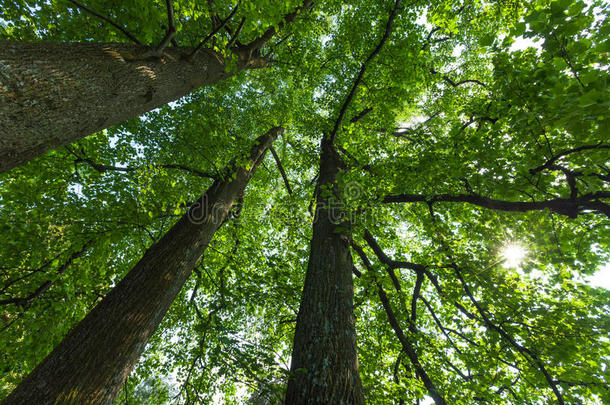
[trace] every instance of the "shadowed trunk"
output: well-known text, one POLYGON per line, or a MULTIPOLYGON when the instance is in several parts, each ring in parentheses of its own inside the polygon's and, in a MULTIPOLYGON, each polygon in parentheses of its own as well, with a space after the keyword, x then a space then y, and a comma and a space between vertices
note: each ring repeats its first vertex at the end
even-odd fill
POLYGON ((308 266, 297 321, 292 355, 291 374, 286 395, 286 404, 364 404, 361 381, 358 372, 357 350, 353 298, 352 261, 346 229, 350 226, 345 220, 340 206, 341 200, 335 184, 341 161, 329 140, 323 140, 321 146, 320 174, 316 190, 317 197, 316 216, 313 226, 313 235, 308 266))
POLYGON ((196 88, 222 80, 245 68, 262 67, 266 63, 255 53, 236 50, 237 69, 227 73, 227 60, 217 52, 202 49, 190 59, 186 57, 193 50, 185 48, 167 48, 162 57, 145 57, 148 48, 136 45, 108 43, 32 43, 0 41, 0 173, 52 150, 78 140, 88 135, 142 114, 188 94, 196 88))
POLYGON ((241 196, 249 180, 274 139, 283 129, 276 127, 258 139, 251 151, 249 164, 245 167, 228 167, 226 180, 217 180, 207 191, 167 233, 162 239, 148 249, 142 258, 115 288, 103 299, 23 381, 2 404, 7 405, 38 404, 108 404, 114 399, 144 349, 147 342, 163 318, 218 228, 226 217, 235 200, 241 196))

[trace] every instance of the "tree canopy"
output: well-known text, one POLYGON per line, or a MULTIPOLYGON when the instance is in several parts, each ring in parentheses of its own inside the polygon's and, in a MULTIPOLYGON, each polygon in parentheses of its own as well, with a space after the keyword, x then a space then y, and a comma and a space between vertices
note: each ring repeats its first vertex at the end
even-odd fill
MULTIPOLYGON (((366 403, 417 403, 433 399, 436 391, 450 404, 495 403, 610 403, 610 291, 586 281, 610 262, 610 93, 608 82, 610 42, 609 5, 601 0, 482 1, 478 0, 388 1, 141 1, 88 0, 0 1, 0 41, 130 43, 151 46, 151 53, 173 47, 212 49, 228 58, 226 70, 237 69, 232 48, 266 37, 260 52, 267 65, 197 89, 179 100, 55 150, 0 175, 0 337, 0 399, 5 398, 195 202, 233 158, 249 148, 254 139, 276 125, 285 129, 251 180, 243 196, 182 289, 116 401, 128 403, 281 403, 288 382, 295 325, 308 263, 317 196, 333 192, 350 227, 337 226, 336 233, 347 234, 354 258, 354 306, 359 368, 366 403), (321 138, 330 140, 342 162, 335 184, 317 194, 321 138)), ((0 64, 0 91, 5 86, 0 64)))

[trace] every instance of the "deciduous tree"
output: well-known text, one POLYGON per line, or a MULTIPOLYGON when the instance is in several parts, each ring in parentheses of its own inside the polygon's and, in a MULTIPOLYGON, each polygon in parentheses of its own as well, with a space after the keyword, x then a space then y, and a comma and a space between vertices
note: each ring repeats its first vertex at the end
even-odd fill
MULTIPOLYGON (((540 0, 529 2, 430 1, 420 2, 323 0, 280 29, 262 50, 269 67, 250 70, 192 91, 188 96, 13 168, 0 176, 0 229, 7 242, 0 245, 0 354, 0 395, 5 398, 115 286, 146 252, 166 235, 239 149, 272 126, 287 128, 258 169, 226 225, 217 230, 203 261, 197 262, 116 399, 130 403, 147 387, 166 387, 150 391, 148 403, 209 403, 213 402, 296 403, 528 403, 610 403, 608 344, 610 293, 599 285, 610 257, 608 105, 608 5, 598 1, 540 0)), ((59 3, 37 2, 35 7, 11 1, 0 14, 3 39, 14 41, 54 40, 119 43, 125 34, 90 12, 66 13, 59 3)), ((303 6, 297 2, 274 9, 267 0, 243 3, 216 36, 215 51, 227 58, 227 50, 262 37, 271 24, 303 6)), ((136 12, 141 7, 92 0, 86 4, 146 44, 160 45, 173 30, 159 27, 168 21, 165 1, 145 5, 150 15, 136 12)), ((215 1, 197 5, 177 0, 173 3, 179 47, 194 47, 232 13, 236 3, 215 1)))

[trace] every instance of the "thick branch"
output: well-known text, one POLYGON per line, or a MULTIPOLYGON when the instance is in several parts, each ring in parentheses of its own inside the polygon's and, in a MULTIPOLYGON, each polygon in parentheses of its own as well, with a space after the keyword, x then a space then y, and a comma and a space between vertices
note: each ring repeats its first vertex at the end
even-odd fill
POLYGON ((421 289, 424 279, 422 272, 418 272, 412 296, 411 305, 411 312, 410 323, 409 328, 410 332, 414 333, 416 328, 417 316, 417 301, 420 295, 421 289))
POLYGON ((245 18, 246 17, 242 18, 236 30, 226 47, 229 49, 232 48, 237 41, 240 33, 246 20, 245 18))
MULTIPOLYGON (((445 295, 436 278, 425 266, 406 262, 400 262, 392 261, 381 249, 378 244, 368 232, 367 241, 381 261, 385 263, 399 264, 407 265, 400 267, 405 267, 413 269, 417 269, 417 278, 412 299, 411 318, 409 324, 409 329, 411 332, 416 331, 415 323, 416 321, 416 303, 417 299, 422 300, 439 328, 456 351, 460 354, 461 350, 455 344, 452 339, 448 336, 447 331, 455 333, 471 345, 478 346, 478 344, 459 332, 443 326, 440 320, 434 312, 429 302, 420 294, 421 286, 423 282, 424 275, 430 280, 440 296, 444 297, 445 295)), ((470 319, 482 322, 489 328, 492 328, 488 324, 489 319, 477 316, 469 311, 456 301, 450 300, 454 306, 470 319)), ((372 269, 371 263, 362 248, 352 241, 352 246, 362 260, 366 268, 372 269)), ((535 356, 531 351, 527 351, 537 366, 544 368, 544 366, 535 356)), ((499 361, 506 362, 502 359, 498 358, 499 361)), ((376 281, 379 287, 381 285, 376 281)))
POLYGON ((558 198, 550 200, 529 202, 517 202, 493 199, 474 194, 458 194, 454 195, 446 194, 433 195, 429 196, 414 194, 388 195, 381 201, 384 203, 405 203, 424 202, 430 204, 438 202, 454 202, 467 203, 485 208, 502 211, 515 212, 521 212, 534 211, 548 209, 559 214, 574 218, 584 210, 592 210, 602 212, 610 218, 610 205, 599 200, 610 198, 610 192, 600 191, 600 192, 584 194, 580 197, 574 199, 558 198))
POLYGON ((428 34, 426 40, 422 46, 421 45, 420 50, 425 50, 432 41, 431 39, 433 34, 441 29, 439 28, 441 27, 435 26, 428 34))
MULTIPOLYGON (((419 299, 420 299, 428 310, 438 328, 443 334, 449 343, 454 349, 457 353, 461 354, 463 353, 459 347, 455 344, 447 332, 451 330, 443 325, 430 304, 422 295, 419 299)), ((466 341, 476 346, 476 343, 471 340, 472 339, 465 338, 466 341)), ((462 334, 459 332, 456 334, 462 338, 462 334)))
POLYGON ((399 282, 394 271, 394 267, 390 266, 393 262, 382 250, 376 241, 372 236, 368 230, 365 230, 364 239, 369 245, 382 263, 384 263, 387 267, 387 272, 393 282, 394 286, 397 291, 401 291, 401 287, 399 282))
POLYGON ((355 123, 372 111, 373 107, 369 107, 364 109, 350 120, 351 123, 355 123))
POLYGON ((390 259, 381 248, 375 239, 369 231, 365 229, 364 238, 371 247, 381 262, 385 264, 392 269, 400 268, 404 268, 412 270, 416 272, 422 272, 425 270, 425 266, 420 264, 404 261, 398 261, 390 259))
POLYGON ((168 27, 166 33, 164 37, 154 51, 157 56, 161 56, 164 50, 168 45, 173 38, 176 32, 174 21, 174 13, 172 0, 166 0, 166 4, 168 19, 168 27))
POLYGON ((287 176, 283 166, 278 155, 273 147, 270 147, 270 150, 274 159, 275 159, 278 169, 279 170, 283 180, 286 188, 289 194, 292 194, 292 190, 287 176))
POLYGON ((416 371, 417 375, 421 379, 429 394, 437 405, 442 405, 446 404, 445 400, 439 393, 434 384, 429 377, 420 362, 414 348, 406 337, 390 305, 388 297, 380 283, 377 283, 378 290, 378 294, 388 318, 389 322, 392 327, 404 350, 416 371))
MULTIPOLYGON (((259 37, 247 44, 239 48, 251 54, 255 52, 260 50, 276 33, 276 29, 272 26, 259 37)), ((305 0, 302 5, 292 12, 284 16, 284 18, 279 23, 277 28, 282 29, 285 25, 294 21, 301 11, 302 10, 309 7, 313 2, 312 0, 305 0)))

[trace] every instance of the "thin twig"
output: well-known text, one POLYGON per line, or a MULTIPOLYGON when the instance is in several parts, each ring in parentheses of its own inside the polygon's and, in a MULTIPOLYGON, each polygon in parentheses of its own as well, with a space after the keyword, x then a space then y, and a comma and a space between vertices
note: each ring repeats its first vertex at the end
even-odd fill
POLYGON ((229 15, 225 19, 221 21, 219 25, 210 32, 197 46, 192 52, 192 53, 187 56, 187 59, 192 59, 200 49, 226 25, 231 19, 237 11, 241 1, 238 2, 229 15))
MULTIPOLYGON (((25 297, 12 298, 8 299, 0 300, 0 305, 16 304, 24 307, 29 304, 35 299, 39 297, 53 285, 55 280, 47 280, 25 297)), ((58 275, 62 275, 74 261, 84 254, 94 242, 93 239, 85 242, 80 250, 72 253, 65 263, 62 264, 56 271, 58 275)))
POLYGON ((144 165, 132 167, 122 167, 100 164, 95 162, 91 159, 74 155, 78 157, 75 161, 75 165, 79 163, 85 163, 92 167, 95 170, 101 173, 109 171, 126 172, 132 172, 149 168, 175 169, 185 171, 199 177, 206 178, 215 179, 218 177, 211 173, 204 172, 181 164, 172 164, 150 165, 144 165))
POLYGON ((543 164, 533 169, 530 169, 529 172, 532 175, 551 167, 559 159, 566 156, 571 154, 576 153, 587 150, 604 149, 610 149, 610 145, 601 143, 590 145, 583 145, 579 147, 574 148, 565 150, 558 153, 553 156, 543 164))
POLYGON ((75 0, 68 0, 73 4, 89 13, 94 15, 99 18, 107 22, 119 30, 135 43, 142 46, 143 44, 136 38, 125 29, 119 25, 108 18, 93 10, 89 8, 75 0))
POLYGON ((383 35, 376 47, 363 63, 350 91, 341 108, 333 128, 328 136, 331 144, 333 144, 338 131, 344 116, 355 94, 358 87, 362 80, 368 66, 373 59, 377 56, 388 39, 390 35, 393 23, 398 11, 400 4, 400 0, 396 0, 385 27, 385 30, 383 35))

